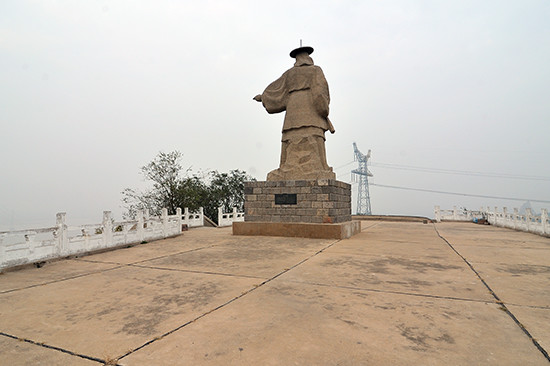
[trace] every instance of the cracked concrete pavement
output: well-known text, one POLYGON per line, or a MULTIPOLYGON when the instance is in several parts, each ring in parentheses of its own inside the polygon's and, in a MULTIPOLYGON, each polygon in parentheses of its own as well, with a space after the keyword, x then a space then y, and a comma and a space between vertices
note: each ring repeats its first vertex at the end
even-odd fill
POLYGON ((549 365, 550 342, 550 239, 511 230, 467 223, 442 223, 363 221, 361 233, 347 240, 328 240, 275 237, 244 237, 231 235, 231 229, 197 228, 177 237, 98 254, 48 263, 41 268, 27 268, 0 275, 0 365, 180 365, 359 365, 549 365))

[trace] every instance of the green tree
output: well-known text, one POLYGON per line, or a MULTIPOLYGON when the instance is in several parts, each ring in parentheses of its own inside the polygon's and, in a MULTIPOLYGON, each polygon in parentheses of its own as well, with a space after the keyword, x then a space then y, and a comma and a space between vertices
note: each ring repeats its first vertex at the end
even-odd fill
POLYGON ((144 209, 148 209, 152 215, 160 215, 161 209, 167 207, 169 214, 174 214, 178 206, 177 195, 181 182, 180 174, 182 169, 181 162, 182 154, 177 151, 167 153, 161 152, 148 164, 140 168, 141 172, 146 179, 153 182, 153 188, 143 192, 139 192, 128 187, 122 192, 123 196, 122 200, 126 207, 127 211, 126 217, 134 218, 138 210, 144 209))
POLYGON ((240 211, 244 210, 244 182, 256 180, 244 171, 238 170, 233 170, 228 173, 220 173, 215 171, 210 172, 210 181, 208 187, 208 198, 203 204, 204 209, 207 216, 216 220, 217 222, 217 217, 218 207, 222 207, 227 212, 232 211, 234 206, 238 208, 236 209, 240 211))
POLYGON ((127 211, 124 216, 128 218, 135 218, 138 210, 148 209, 152 215, 160 215, 162 208, 167 208, 170 215, 175 213, 177 208, 187 208, 191 211, 197 211, 199 207, 203 207, 205 215, 217 222, 218 207, 223 207, 225 211, 231 211, 235 206, 239 210, 244 210, 244 181, 256 180, 243 171, 233 170, 228 173, 220 173, 216 171, 207 172, 201 176, 197 175, 189 175, 192 169, 188 168, 182 177, 181 153, 177 151, 168 153, 160 152, 151 162, 141 168, 141 172, 147 180, 152 182, 152 188, 143 193, 127 187, 122 193, 122 201, 127 211))

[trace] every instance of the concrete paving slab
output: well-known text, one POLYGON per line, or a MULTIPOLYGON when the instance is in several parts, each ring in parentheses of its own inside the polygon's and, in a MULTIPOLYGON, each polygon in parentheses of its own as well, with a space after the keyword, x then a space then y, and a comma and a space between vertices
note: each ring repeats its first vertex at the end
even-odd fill
POLYGON ((532 240, 529 236, 534 234, 529 234, 527 238, 513 239, 503 235, 502 233, 500 238, 495 235, 495 237, 481 236, 481 235, 476 238, 467 239, 465 238, 461 238, 457 235, 443 235, 446 239, 458 245, 481 247, 509 248, 514 249, 518 248, 525 249, 531 248, 532 249, 547 249, 549 245, 543 241, 539 240, 538 241, 532 240))
POLYGON ((201 231, 190 234, 187 232, 176 237, 155 241, 143 244, 137 244, 128 248, 122 248, 117 250, 84 256, 80 258, 83 261, 93 261, 118 264, 129 264, 136 263, 172 254, 195 250, 199 248, 206 248, 216 244, 214 240, 200 240, 205 237, 201 234, 205 231, 201 231))
POLYGON ((278 280, 267 284, 223 308, 120 360, 121 365, 172 365, 176 364, 205 365, 509 365, 514 364, 547 365, 547 361, 520 329, 496 304, 420 297, 382 293, 373 293, 353 290, 293 283, 278 280))
POLYGON ((507 229, 471 224, 443 224, 443 231, 438 223, 437 228, 442 236, 463 256, 470 262, 475 269, 502 301, 509 304, 550 307, 550 292, 540 290, 550 288, 550 239, 523 232, 517 232, 507 229), (476 239, 470 237, 468 233, 475 233, 476 239), (501 246, 496 245, 500 240, 501 246), (459 234, 464 231, 463 237, 459 234))
POLYGON ((436 237, 420 242, 416 241, 412 242, 405 237, 401 240, 372 239, 368 230, 363 232, 330 248, 327 252, 334 253, 340 253, 377 256, 382 255, 392 255, 405 256, 409 258, 428 258, 438 260, 449 260, 453 261, 459 259, 455 252, 440 238, 436 237))
POLYGON ((230 236, 224 238, 219 240, 215 248, 229 248, 250 249, 254 250, 267 248, 276 250, 277 249, 288 251, 297 251, 311 253, 316 252, 324 248, 331 243, 336 241, 333 239, 321 239, 299 238, 266 237, 230 236))
POLYGON ((14 339, 0 335, 0 364, 4 365, 17 366, 41 365, 45 366, 58 365, 91 366, 98 366, 100 363, 82 358, 78 356, 65 353, 43 347, 39 345, 35 345, 21 340, 14 339))
POLYGON ((477 246, 490 246, 502 248, 508 247, 513 248, 546 248, 550 247, 550 238, 540 236, 535 234, 487 225, 479 225, 472 223, 437 223, 436 227, 440 234, 447 239, 455 244, 477 246))
POLYGON ((546 308, 537 308, 521 306, 508 305, 509 310, 515 315, 518 320, 540 344, 545 350, 550 350, 550 307, 546 308))
POLYGON ((546 265, 550 264, 550 247, 546 248, 514 248, 510 247, 484 246, 478 246, 457 244, 453 244, 456 250, 462 255, 467 258, 470 263, 478 264, 485 263, 517 264, 540 265, 546 265))
POLYGON ((433 229, 432 224, 424 224, 421 222, 378 222, 374 224, 368 221, 362 221, 363 233, 368 233, 369 239, 375 241, 379 240, 403 242, 414 242, 421 243, 437 238, 437 234, 433 229), (408 233, 408 235, 403 235, 403 233, 408 233))
POLYGON ((282 276, 284 280, 303 283, 322 284, 332 286, 416 294, 459 298, 483 301, 494 301, 492 297, 486 288, 464 262, 457 260, 450 262, 437 262, 432 259, 426 260, 409 258, 402 256, 375 256, 347 255, 339 253, 332 253, 326 251, 282 276))
MULTIPOLYGON (((245 245, 251 240, 245 240, 242 246, 238 247, 225 245, 220 247, 208 248, 190 252, 172 255, 158 259, 143 262, 139 265, 160 268, 166 268, 195 271, 204 271, 227 274, 259 277, 267 279, 297 264, 310 256, 312 251, 305 251, 301 249, 288 248, 288 242, 293 243, 293 238, 277 240, 282 245, 245 245)), ((262 243, 262 237, 256 237, 255 244, 262 243)), ((329 245, 331 241, 326 241, 324 245, 329 245)))
POLYGON ((46 263, 40 268, 30 266, 22 270, 12 271, 0 274, 0 293, 2 293, 28 287, 43 285, 49 283, 77 277, 99 272, 119 267, 113 264, 93 263, 87 263, 74 260, 61 260, 58 261, 46 263))
POLYGON ((80 354, 111 358, 118 356, 199 316, 249 290, 262 281, 255 279, 216 275, 198 274, 175 271, 130 267, 125 267, 84 277, 8 293, 0 294, 0 332, 70 350, 80 354))
MULTIPOLYGON (((67 266, 30 268, 0 276, 0 288, 12 289, 0 294, 0 340, 11 335, 92 357, 112 359, 131 352, 120 361, 128 365, 159 364, 286 364, 456 365, 549 364, 543 354, 489 293, 480 280, 459 255, 448 254, 450 247, 437 234, 435 228, 446 230, 448 240, 469 261, 525 327, 548 349, 548 264, 539 263, 532 252, 546 248, 547 238, 536 240, 529 234, 473 224, 372 223, 363 221, 363 232, 351 239, 341 241, 304 239, 239 237, 231 235, 231 228, 218 229, 208 228, 193 229, 176 238, 118 251, 103 253, 93 263, 85 258, 67 261, 67 266), (48 268, 53 272, 37 280, 36 273, 48 268), (166 269, 146 267, 164 260, 166 269), (189 272, 190 254, 194 253, 193 272, 189 272), (72 272, 83 276, 70 279, 63 277, 72 272), (225 275, 213 274, 211 269, 228 271, 225 275), (489 251, 499 244, 506 250, 489 251)), ((19 352, 23 361, 34 360, 34 351, 39 355, 44 347, 19 352)), ((0 363, 15 345, 12 341, 0 345, 0 363)), ((72 364, 51 357, 51 365, 72 364)))
POLYGON ((503 301, 508 304, 539 306, 550 307, 550 265, 508 264, 492 264, 488 263, 482 265, 478 263, 475 267, 482 277, 499 297, 503 301))

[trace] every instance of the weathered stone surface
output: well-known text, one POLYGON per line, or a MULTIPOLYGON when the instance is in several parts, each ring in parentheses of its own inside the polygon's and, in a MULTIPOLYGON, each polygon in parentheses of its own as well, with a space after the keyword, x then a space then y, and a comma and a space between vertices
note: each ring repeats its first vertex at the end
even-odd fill
POLYGON ((245 194, 245 222, 293 222, 316 223, 340 223, 351 221, 351 186, 346 183, 331 179, 324 180, 310 180, 249 182, 245 182, 245 191, 250 192, 252 188, 253 194, 245 194), (277 204, 275 197, 282 194, 296 195, 297 200, 296 204, 277 204))
POLYGON ((272 236, 295 237, 299 237, 323 239, 346 239, 359 233, 361 229, 361 224, 357 221, 350 221, 338 224, 326 223, 304 223, 301 216, 291 216, 290 222, 233 222, 233 235, 260 236, 272 236))
POLYGON ((33 344, 20 339, 15 339, 7 337, 0 337, 0 364, 12 366, 46 365, 60 365, 83 366, 96 366, 101 365, 97 362, 74 355, 47 348, 42 345, 33 344))
POLYGON ((294 66, 266 88, 262 94, 257 95, 253 99, 262 103, 268 113, 277 113, 286 111, 283 127, 280 167, 267 174, 267 181, 279 181, 303 179, 335 179, 335 174, 327 164, 325 146, 325 132, 329 131, 334 134, 334 129, 328 117, 330 100, 328 84, 320 67, 315 66, 309 54, 313 52, 313 48, 306 47, 291 51, 291 57, 297 58, 294 66))

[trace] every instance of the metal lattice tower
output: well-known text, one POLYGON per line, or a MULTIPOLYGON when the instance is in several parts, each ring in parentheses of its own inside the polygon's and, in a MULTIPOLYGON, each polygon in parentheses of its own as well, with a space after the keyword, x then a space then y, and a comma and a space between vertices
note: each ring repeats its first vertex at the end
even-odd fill
POLYGON ((358 161, 359 164, 358 169, 355 169, 351 172, 354 178, 358 179, 358 187, 357 210, 357 215, 372 215, 371 209, 369 189, 368 182, 368 176, 372 177, 374 175, 367 169, 367 162, 371 155, 371 151, 369 148, 367 155, 362 154, 357 147, 356 143, 354 141, 353 145, 355 157, 355 161, 358 161))

